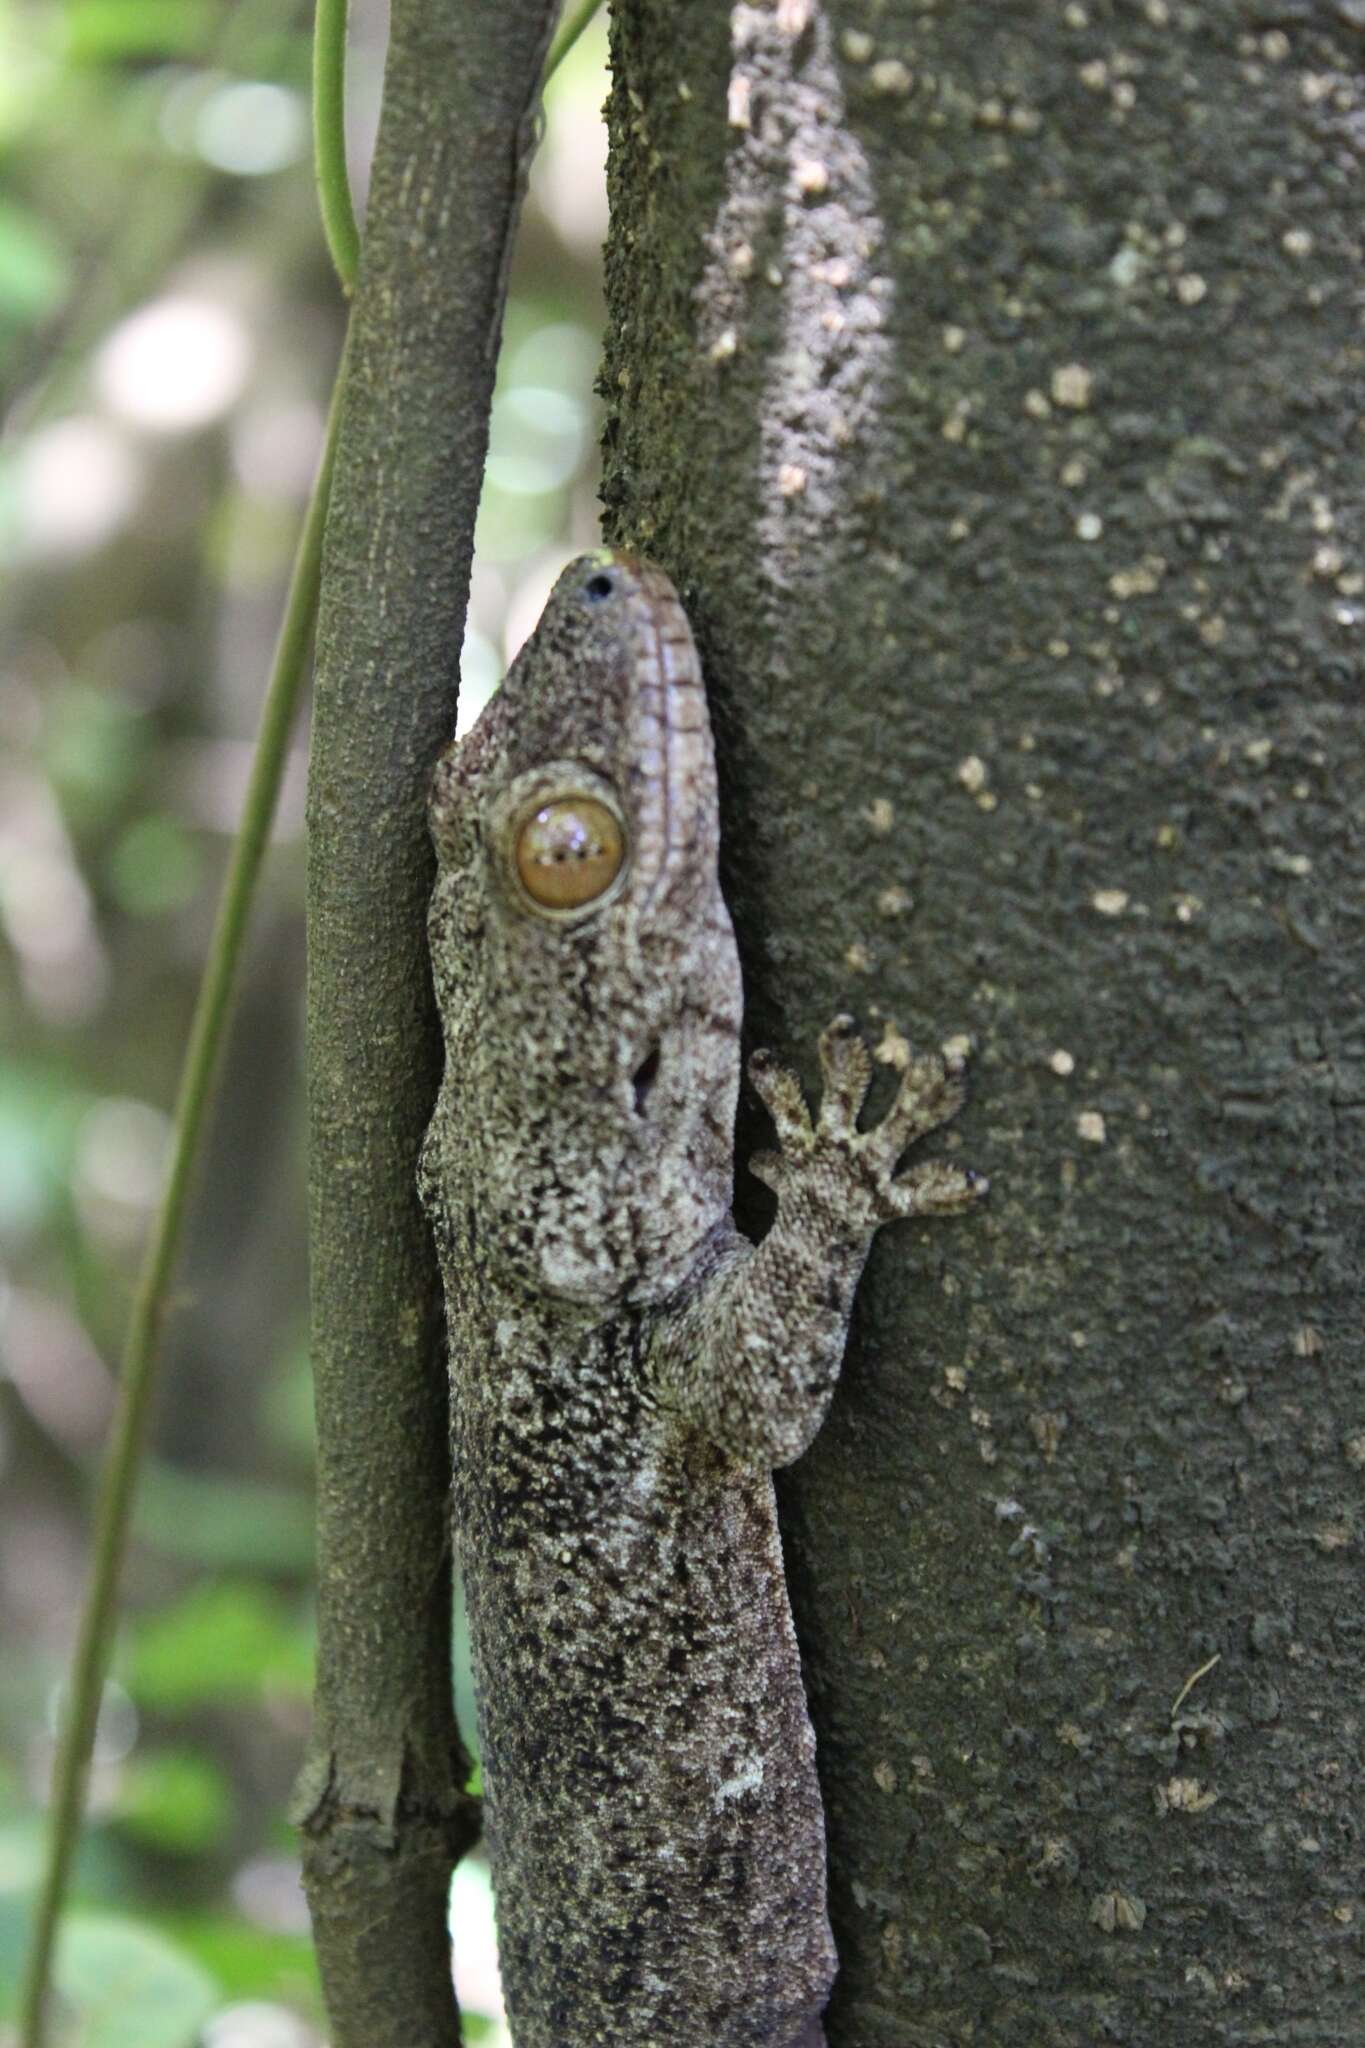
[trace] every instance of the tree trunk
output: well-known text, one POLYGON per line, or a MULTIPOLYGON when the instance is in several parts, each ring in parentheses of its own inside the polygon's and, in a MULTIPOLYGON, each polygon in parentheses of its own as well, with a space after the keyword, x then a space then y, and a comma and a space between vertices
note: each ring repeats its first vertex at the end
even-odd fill
MULTIPOLYGON (((953 1143, 994 1181, 987 1211, 955 1225, 892 1226, 876 1240, 831 1421, 782 1489, 790 1572, 820 1748, 840 1976, 828 2022, 830 2048, 1342 2043, 1360 2029, 1361 1501, 1365 1462, 1358 1207, 1348 1208, 1365 1082, 1360 996, 1362 570, 1357 299, 1362 11, 1356 0, 1010 8, 973 4, 615 0, 607 495, 609 537, 654 556, 680 584, 702 646, 722 762, 725 880, 745 959, 749 1036, 814 1071, 814 1032, 839 1008, 858 1013, 890 1067, 911 1043, 971 1034, 975 1098, 953 1143)), ((741 1175, 740 1204, 761 1225, 760 1192, 741 1175)))

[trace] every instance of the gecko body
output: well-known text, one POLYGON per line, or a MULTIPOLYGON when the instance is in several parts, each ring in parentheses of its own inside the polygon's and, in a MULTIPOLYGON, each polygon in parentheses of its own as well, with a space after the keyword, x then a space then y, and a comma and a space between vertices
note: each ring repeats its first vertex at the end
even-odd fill
POLYGON ((883 1124, 857 1131, 869 1060, 846 1018, 823 1034, 824 1103, 813 1123, 794 1077, 757 1055, 750 1074, 775 1120, 780 1149, 752 1163, 779 1195, 778 1220, 757 1249, 737 1232, 730 1214, 741 1017, 739 958, 717 878, 718 815, 711 735, 693 636, 668 578, 632 556, 603 550, 566 569, 497 697, 437 767, 430 811, 440 867, 429 920, 432 961, 445 1038, 445 1077, 422 1155, 421 1188, 442 1261, 450 1339, 454 1533, 469 1609, 485 1798, 505 1994, 516 2048, 815 2048, 836 1962, 825 1907, 823 1819, 776 1519, 770 1471, 801 1453, 819 1427, 837 1376, 853 1294, 874 1229, 887 1217, 964 1208, 984 1184, 938 1161, 896 1176, 900 1153, 959 1106, 960 1080, 935 1060, 914 1061, 883 1124))

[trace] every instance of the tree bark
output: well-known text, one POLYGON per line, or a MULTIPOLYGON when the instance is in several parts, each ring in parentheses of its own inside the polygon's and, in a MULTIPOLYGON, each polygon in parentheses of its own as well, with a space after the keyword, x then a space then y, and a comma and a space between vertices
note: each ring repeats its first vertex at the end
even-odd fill
POLYGON ((606 500, 609 538, 653 555, 681 585, 703 652, 721 760, 725 881, 745 960, 749 1036, 814 1071, 814 1032, 839 1008, 859 1013, 890 1066, 911 1042, 971 1034, 976 1095, 951 1143, 994 1181, 988 1212, 956 1225, 891 1226, 876 1240, 831 1421, 782 1488, 785 1539, 821 1759, 840 1976, 827 2022, 831 2048, 1340 2043, 1360 2026, 1361 1501, 1365 1445, 1356 1138, 1365 1094, 1359 983, 1362 869, 1359 162, 1365 119, 1356 0, 1009 9, 983 4, 615 0, 606 500))
POLYGON ((433 868, 424 814, 431 763, 453 729, 471 550, 508 263, 554 0, 396 0, 326 543, 309 800, 309 1074, 313 1349, 319 1444, 319 1660, 314 1735, 297 1802, 318 1953, 335 2048, 447 2048, 458 2039, 446 1921, 450 1872, 476 1828, 451 1701, 447 1429, 439 1272, 415 1192, 416 1155, 440 1079, 440 1043, 424 939, 433 868))

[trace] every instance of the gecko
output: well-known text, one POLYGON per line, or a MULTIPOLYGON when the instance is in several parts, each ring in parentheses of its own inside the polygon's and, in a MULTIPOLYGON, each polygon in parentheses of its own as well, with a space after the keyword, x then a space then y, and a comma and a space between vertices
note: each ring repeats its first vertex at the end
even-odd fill
POLYGON ((777 1195, 776 1221, 756 1247, 731 1219, 742 1013, 739 954, 718 878, 719 814, 713 743, 697 651, 679 595, 663 571, 624 551, 597 550, 566 568, 497 695, 436 764, 429 809, 438 865, 428 929, 446 1064, 418 1175, 443 1274, 449 1340, 453 1531, 468 1607, 485 1807, 504 1991, 515 2048, 819 2048, 836 1961, 826 1906, 824 1821, 770 1475, 803 1453, 820 1427, 839 1373, 854 1292, 875 1231, 885 1220, 966 1209, 985 1180, 939 1159, 897 1172, 906 1147, 954 1115, 964 1098, 960 1063, 913 1057, 884 1120, 860 1131, 870 1054, 843 1015, 820 1036, 823 1100, 812 1117, 796 1076, 760 1052, 747 1068, 779 1141, 749 1166, 777 1195))

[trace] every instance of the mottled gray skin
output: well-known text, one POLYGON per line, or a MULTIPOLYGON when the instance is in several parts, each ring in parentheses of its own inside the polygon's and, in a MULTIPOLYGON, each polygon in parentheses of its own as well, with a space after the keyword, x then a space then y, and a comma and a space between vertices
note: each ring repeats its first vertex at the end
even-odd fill
POLYGON ((965 1207, 983 1184, 939 1163, 893 1178, 904 1147, 957 1109, 961 1084, 935 1060, 914 1061, 886 1121, 858 1134, 868 1055, 844 1018, 823 1035, 824 1105, 813 1127, 796 1080, 758 1056, 750 1072, 774 1119, 782 1149, 754 1166, 779 1195, 777 1222, 756 1250, 729 1215, 742 1000, 735 943, 717 880, 717 801, 710 731, 691 631, 668 579, 632 557, 603 551, 566 569, 535 633, 475 729, 438 764, 431 813, 440 866, 429 925, 446 1052, 445 1079, 422 1157, 422 1190, 443 1261, 450 1334, 455 1533, 469 1603, 486 1805, 505 1990, 516 2048, 815 2048, 836 1962, 825 1909, 823 1821, 775 1515, 770 1470, 800 1455, 820 1426, 839 1368, 853 1293, 875 1228, 885 1218, 965 1207), (517 884, 512 846, 526 807, 564 792, 610 798, 626 827, 623 877, 596 902, 568 915, 540 911, 517 884))

